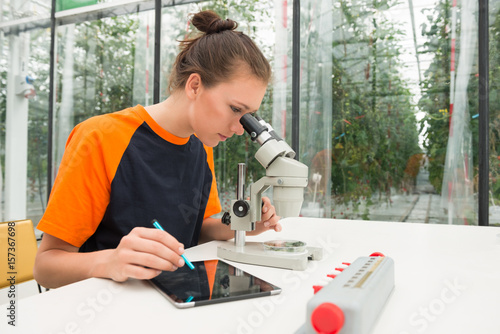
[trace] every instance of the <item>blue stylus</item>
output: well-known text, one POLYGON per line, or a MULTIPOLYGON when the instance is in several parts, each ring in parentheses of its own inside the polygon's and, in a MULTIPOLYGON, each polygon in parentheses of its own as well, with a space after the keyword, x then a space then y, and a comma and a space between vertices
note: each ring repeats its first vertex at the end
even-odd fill
MULTIPOLYGON (((194 265, 186 258, 184 254, 181 255, 181 256, 185 262, 188 267, 192 270, 194 269, 194 265)), ((165 231, 156 219, 152 219, 154 220, 152 222, 154 227, 160 230, 165 231)))

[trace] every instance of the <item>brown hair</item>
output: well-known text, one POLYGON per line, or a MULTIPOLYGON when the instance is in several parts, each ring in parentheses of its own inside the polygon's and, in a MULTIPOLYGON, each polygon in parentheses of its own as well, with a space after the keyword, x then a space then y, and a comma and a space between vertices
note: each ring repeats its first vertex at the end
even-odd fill
POLYGON ((204 86, 208 88, 231 79, 235 74, 241 64, 246 64, 251 73, 267 84, 271 78, 271 69, 269 63, 257 46, 247 35, 235 30, 238 26, 237 22, 229 19, 223 20, 215 12, 207 10, 192 15, 191 22, 201 33, 194 38, 187 38, 180 42, 180 52, 177 56, 170 75, 169 91, 170 93, 184 86, 192 73, 198 73, 204 86))

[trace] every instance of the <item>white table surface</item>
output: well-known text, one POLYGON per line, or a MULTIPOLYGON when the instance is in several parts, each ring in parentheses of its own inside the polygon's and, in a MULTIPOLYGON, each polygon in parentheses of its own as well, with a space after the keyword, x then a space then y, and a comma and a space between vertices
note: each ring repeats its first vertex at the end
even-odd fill
MULTIPOLYGON (((395 260, 395 288, 372 334, 417 334, 424 333, 447 334, 500 334, 500 229, 494 227, 459 226, 302 218, 283 219, 283 232, 269 232, 247 240, 268 240, 278 238, 298 239, 325 249, 322 261, 310 261, 306 271, 295 271, 234 263, 238 267, 281 287, 284 291, 278 296, 258 298, 179 310, 162 297, 148 282, 133 280, 121 283, 103 279, 90 279, 16 301, 16 328, 7 325, 8 318, 4 315, 0 319, 0 333, 237 333, 294 333, 305 321, 306 302, 313 296, 312 286, 327 282, 326 275, 345 262, 353 262, 358 256, 367 256, 378 250, 395 260)), ((192 261, 216 258, 216 241, 186 250, 186 256, 192 261)), ((0 307, 6 315, 7 303, 0 307)))

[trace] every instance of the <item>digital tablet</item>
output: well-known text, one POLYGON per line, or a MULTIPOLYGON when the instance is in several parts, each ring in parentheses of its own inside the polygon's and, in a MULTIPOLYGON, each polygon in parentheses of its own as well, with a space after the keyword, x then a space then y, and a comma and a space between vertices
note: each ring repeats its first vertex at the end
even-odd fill
POLYGON ((231 301, 272 295, 279 294, 282 290, 276 286, 243 271, 221 260, 208 260, 204 261, 193 262, 194 269, 192 270, 186 265, 173 272, 168 271, 164 271, 158 276, 150 280, 150 281, 157 290, 178 308, 187 308, 231 301))

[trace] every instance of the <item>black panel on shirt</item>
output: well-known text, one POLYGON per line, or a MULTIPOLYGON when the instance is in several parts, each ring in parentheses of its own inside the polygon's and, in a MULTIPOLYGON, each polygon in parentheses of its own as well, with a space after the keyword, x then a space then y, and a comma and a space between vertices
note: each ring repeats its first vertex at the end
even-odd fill
POLYGON ((159 136, 144 122, 136 131, 123 155, 111 184, 110 202, 103 218, 95 233, 82 245, 79 252, 86 252, 117 247, 122 237, 138 226, 152 228, 151 219, 157 219, 164 229, 173 236, 187 248, 197 244, 212 183, 212 174, 207 161, 207 155, 203 145, 193 134, 185 145, 176 145, 165 140, 159 136))

